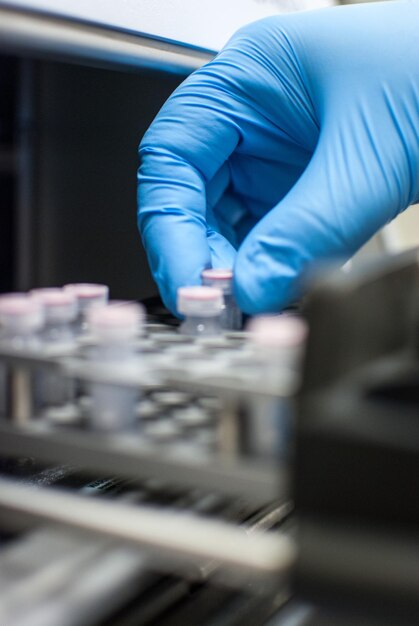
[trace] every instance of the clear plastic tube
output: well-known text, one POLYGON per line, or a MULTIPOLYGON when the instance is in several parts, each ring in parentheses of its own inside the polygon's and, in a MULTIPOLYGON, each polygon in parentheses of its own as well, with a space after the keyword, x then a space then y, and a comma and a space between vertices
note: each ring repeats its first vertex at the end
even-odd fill
POLYGON ((30 297, 41 304, 44 310, 45 322, 44 328, 42 334, 42 340, 45 348, 50 355, 61 354, 67 350, 75 348, 73 323, 77 313, 77 306, 76 299, 74 295, 59 288, 42 288, 33 290, 29 293, 30 297))
POLYGON ((222 333, 221 321, 220 318, 223 306, 223 295, 221 290, 209 287, 202 286, 193 286, 191 287, 182 287, 178 289, 177 298, 177 306, 178 312, 184 316, 184 320, 180 328, 180 333, 191 337, 208 336, 214 336, 222 333))
POLYGON ((232 287, 233 273, 232 269, 212 268, 203 270, 201 276, 203 285, 220 289, 224 297, 224 302, 221 314, 221 325, 224 330, 240 330, 242 327, 242 315, 236 303, 234 296, 232 287))
MULTIPOLYGON (((248 325, 248 329, 253 348, 253 359, 256 375, 264 385, 274 389, 284 386, 284 380, 289 389, 293 389, 297 386, 307 331, 306 323, 302 319, 292 316, 280 315, 278 316, 261 316, 253 318, 248 325)), ((258 396, 250 402, 250 419, 249 438, 250 450, 257 455, 283 458, 288 456, 292 439, 293 423, 293 411, 292 402, 289 396, 274 399, 269 397, 258 396)))
POLYGON ((0 339, 1 345, 13 350, 27 350, 38 349, 40 344, 39 333, 44 321, 44 317, 42 307, 37 303, 28 298, 24 294, 14 293, 0 296, 0 339))
POLYGON ((87 316, 88 312, 92 307, 107 304, 109 297, 109 287, 103 284, 87 283, 72 283, 64 286, 63 289, 73 294, 76 300, 77 306, 77 314, 74 325, 76 334, 78 336, 86 334, 88 330, 87 316))
MULTIPOLYGON (((135 351, 135 340, 142 328, 144 319, 144 310, 142 306, 134 303, 117 306, 112 306, 112 300, 108 305, 91 308, 88 313, 88 324, 95 343, 95 347, 90 356, 93 368, 100 374, 111 377, 113 373, 129 375, 140 371, 140 365, 138 356, 135 351)), ((89 386, 92 401, 90 419, 91 428, 99 431, 112 432, 129 429, 134 425, 136 417, 136 405, 139 395, 139 390, 107 383, 93 382, 89 386)))
MULTIPOLYGON (((42 307, 37 303, 26 297, 24 294, 17 293, 15 294, 6 294, 0 297, 0 344, 2 348, 13 351, 36 351, 40 349, 41 341, 40 343, 39 332, 44 322, 42 307)), ((8 399, 9 379, 9 369, 6 364, 0 362, 0 415, 5 416, 8 412, 9 403, 8 399)))
MULTIPOLYGON (((58 288, 43 288, 30 291, 31 298, 42 305, 45 318, 45 324, 41 334, 42 348, 46 355, 50 357, 56 357, 68 354, 75 350, 76 344, 73 324, 77 311, 76 299, 73 294, 58 288)), ((75 398, 75 383, 57 372, 44 370, 40 372, 37 378, 36 404, 39 409, 52 406, 56 407, 71 404, 75 398)))

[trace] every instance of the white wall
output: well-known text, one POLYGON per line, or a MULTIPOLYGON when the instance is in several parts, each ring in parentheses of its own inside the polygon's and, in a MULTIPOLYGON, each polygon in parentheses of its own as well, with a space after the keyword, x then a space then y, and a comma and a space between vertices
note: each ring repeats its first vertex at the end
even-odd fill
POLYGON ((383 236, 386 247, 390 252, 396 252, 417 246, 419 246, 419 203, 409 208, 401 214, 383 230, 383 236))
POLYGON ((202 47, 212 50, 219 50, 237 28, 254 20, 277 13, 326 7, 335 4, 334 0, 15 0, 7 2, 0 1, 0 5, 5 4, 72 18, 80 19, 95 24, 101 24, 171 40, 184 44, 202 47))

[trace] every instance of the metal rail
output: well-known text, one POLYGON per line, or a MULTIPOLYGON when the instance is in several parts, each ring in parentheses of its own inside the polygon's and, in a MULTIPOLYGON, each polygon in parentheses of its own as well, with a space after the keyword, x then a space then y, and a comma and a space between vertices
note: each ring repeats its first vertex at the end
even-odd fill
POLYGON ((72 354, 63 354, 58 357, 51 357, 39 351, 15 351, 0 347, 0 358, 9 365, 30 370, 35 370, 40 367, 58 371, 64 376, 94 383, 110 384, 123 387, 147 389, 150 383, 154 387, 157 379, 164 386, 172 387, 193 393, 215 395, 223 398, 252 397, 259 396, 280 399, 294 395, 298 388, 298 383, 290 371, 284 370, 282 377, 273 384, 269 380, 264 382, 258 381, 252 384, 249 380, 231 377, 227 380, 221 376, 192 377, 171 367, 151 366, 147 371, 140 367, 129 371, 110 370, 106 367, 102 368, 96 364, 93 368, 91 363, 80 358, 74 350, 72 354))
POLYGON ((17 457, 34 456, 39 460, 48 463, 55 463, 75 465, 86 471, 97 474, 122 476, 140 481, 149 478, 158 478, 170 485, 188 488, 197 488, 236 497, 243 497, 251 504, 262 505, 275 500, 288 500, 288 475, 284 468, 276 464, 260 464, 235 458, 228 458, 213 454, 209 455, 189 449, 185 446, 171 446, 167 448, 150 445, 135 439, 135 434, 107 436, 83 431, 67 430, 59 432, 43 428, 35 422, 27 427, 17 427, 5 422, 0 422, 0 455, 17 457))
POLYGON ((248 534, 244 528, 223 522, 202 518, 189 513, 163 510, 89 498, 54 489, 34 488, 6 479, 0 479, 0 509, 2 524, 27 528, 42 523, 52 524, 63 528, 82 531, 101 537, 137 547, 153 557, 153 562, 166 567, 181 565, 191 566, 210 560, 216 560, 224 571, 229 571, 235 576, 274 578, 276 582, 287 577, 295 559, 294 543, 284 535, 278 533, 264 534, 255 532, 248 534))
POLYGON ((11 6, 0 6, 0 49, 5 50, 8 54, 12 53, 66 60, 81 63, 95 64, 100 66, 132 69, 148 67, 167 70, 187 74, 210 60, 214 56, 210 52, 181 46, 140 35, 135 35, 118 30, 88 24, 43 14, 38 14, 16 9, 11 6))

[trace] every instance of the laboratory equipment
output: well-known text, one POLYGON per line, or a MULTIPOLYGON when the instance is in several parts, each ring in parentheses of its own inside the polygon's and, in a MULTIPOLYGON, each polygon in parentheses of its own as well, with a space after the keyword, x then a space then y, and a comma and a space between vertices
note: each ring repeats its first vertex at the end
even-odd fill
MULTIPOLYGON (((152 315, 134 342, 145 368, 138 374, 119 375, 119 367, 97 369, 90 349, 98 342, 91 336, 64 355, 11 353, 0 346, 0 361, 10 370, 36 373, 45 368, 74 379, 84 395, 73 404, 74 419, 64 421, 43 413, 32 420, 29 386, 20 387, 13 410, 0 424, 1 483, 0 622, 13 626, 38 623, 44 626, 92 624, 204 624, 212 626, 369 625, 368 615, 380 604, 394 605, 377 623, 404 624, 403 611, 394 612, 395 599, 418 598, 415 556, 418 548, 408 543, 412 568, 407 572, 404 549, 389 551, 388 534, 377 550, 378 532, 370 533, 360 556, 356 541, 346 542, 360 518, 377 523, 372 511, 378 502, 381 528, 392 516, 394 536, 407 537, 404 523, 417 499, 413 477, 417 475, 415 437, 417 371, 404 369, 415 342, 416 305, 411 300, 418 282, 398 273, 393 282, 384 280, 370 301, 370 282, 358 300, 346 280, 333 284, 336 300, 318 292, 309 315, 314 332, 305 370, 297 462, 290 467, 249 451, 241 439, 248 426, 246 411, 255 396, 284 397, 269 390, 247 332, 200 339, 176 334, 174 317, 152 315), (88 423, 92 404, 89 391, 92 381, 136 391, 134 427, 110 432, 104 437, 88 423), (376 356, 379 343, 397 351, 397 376, 377 386, 353 365, 360 355, 356 335, 365 347, 364 367, 376 356), (300 596, 327 607, 325 611, 291 598, 285 570, 294 562, 294 536, 297 540, 297 565, 293 575, 300 596), (353 620, 350 613, 361 591, 359 571, 370 584, 353 620), (409 325, 412 330, 403 345, 393 338, 409 325), (301 524, 297 533, 292 511, 294 495, 301 524), (350 615, 334 614, 338 597, 350 615), (288 482, 288 468, 296 478, 297 493, 288 482), (349 362, 352 369, 346 380, 340 375, 349 362), (382 323, 392 311, 395 315, 383 330, 382 323), (321 518, 321 528, 313 526, 314 517, 321 518), (339 421, 344 406, 349 419, 339 421)), ((9 156, 1 143, 1 170, 13 169, 16 206, 8 202, 17 230, 16 248, 8 264, 17 282, 4 288, 25 289, 37 284, 60 284, 77 276, 110 283, 117 298, 142 298, 155 294, 132 228, 132 173, 137 165, 133 146, 162 103, 184 76, 141 71, 145 64, 186 73, 211 58, 213 51, 179 45, 178 19, 184 2, 168 2, 167 11, 157 11, 151 2, 146 17, 167 31, 148 31, 134 0, 117 6, 106 0, 98 4, 40 2, 0 3, 0 46, 18 84, 15 142, 9 156), (99 23, 99 13, 106 7, 107 28, 99 23), (121 17, 116 28, 114 17, 121 8, 121 17)), ((229 36, 225 13, 219 31, 221 2, 204 2, 213 17, 211 33, 201 7, 193 7, 198 19, 185 43, 203 45, 203 37, 229 36)), ((273 6, 294 9, 298 2, 249 2, 230 14, 246 22, 249 10, 267 14, 273 6)))
POLYGON ((304 355, 305 342, 308 334, 308 326, 302 317, 291 313, 285 313, 277 315, 261 315, 251 318, 246 328, 255 350, 255 356, 263 359, 266 364, 266 375, 270 377, 274 383, 280 373, 286 369, 296 373, 300 372, 304 355))
POLYGON ((233 292, 233 271, 230 269, 216 268, 204 269, 201 275, 203 285, 216 288, 221 289, 224 299, 223 309, 221 315, 221 325, 224 330, 240 330, 242 326, 242 315, 236 303, 233 292))
POLYGON ((83 335, 88 331, 87 318, 87 313, 91 307, 104 304, 108 301, 109 295, 109 287, 106 285, 90 283, 72 283, 64 286, 63 289, 71 293, 75 296, 77 304, 77 314, 75 322, 75 331, 77 335, 83 335))
POLYGON ((306 314, 310 326, 297 409, 297 441, 295 463, 295 499, 300 525, 300 555, 298 569, 299 586, 318 605, 332 604, 339 597, 340 610, 350 614, 375 615, 374 624, 416 624, 419 612, 416 570, 419 539, 419 501, 417 497, 417 477, 419 470, 419 422, 418 365, 419 277, 418 248, 356 268, 344 277, 338 270, 319 280, 307 303, 306 314))
POLYGON ((77 313, 77 308, 76 299, 74 295, 59 288, 38 288, 30 291, 29 295, 43 307, 45 319, 45 323, 42 334, 42 338, 45 348, 51 355, 60 354, 74 347, 74 333, 72 325, 77 313))
POLYGON ((20 293, 14 294, 9 294, 0 296, 0 340, 3 346, 7 346, 14 350, 26 350, 37 349, 39 346, 39 331, 43 324, 44 319, 43 312, 41 305, 20 293))
POLYGON ((339 274, 316 285, 303 313, 311 332, 302 319, 287 315, 255 319, 246 331, 225 333, 222 337, 187 337, 187 345, 170 339, 180 335, 151 316, 141 329, 126 317, 121 345, 133 355, 144 346, 140 368, 123 368, 124 358, 99 359, 93 355, 113 349, 107 339, 122 331, 121 314, 133 305, 103 306, 90 310, 101 330, 91 335, 91 344, 79 344, 75 352, 55 358, 46 355, 10 354, 0 346, 0 357, 7 365, 36 369, 47 365, 86 383, 83 388, 94 393, 94 384, 135 393, 134 420, 127 425, 125 412, 113 431, 80 419, 65 424, 41 416, 23 423, 3 420, 0 424, 0 456, 18 458, 33 455, 49 469, 27 471, 24 485, 7 465, 0 479, 1 531, 14 530, 14 540, 0 545, 0 570, 5 572, 11 592, 1 601, 0 616, 9 625, 12 615, 43 615, 43 626, 54 626, 62 614, 72 626, 132 618, 139 624, 149 624, 150 610, 158 623, 256 624, 328 624, 351 624, 352 611, 368 626, 391 624, 415 625, 418 616, 416 561, 418 511, 414 496, 419 455, 417 444, 417 376, 418 252, 390 261, 363 274, 339 274), (296 422, 295 455, 264 453, 264 439, 249 450, 249 406, 264 398, 267 406, 293 404, 296 422), (47 571, 59 567, 66 584, 59 586, 52 575, 44 587, 25 585, 25 603, 21 603, 23 578, 47 571), (195 364, 212 362, 214 374, 190 365, 190 357, 195 364), (9 568, 10 559, 23 565, 27 556, 27 567, 9 568), (111 311, 112 321, 100 317, 103 309, 111 311), (54 550, 45 558, 47 541, 54 550), (299 603, 300 596, 315 604, 299 603), (294 498, 299 524, 293 515, 294 498))
POLYGON ((177 303, 178 312, 185 317, 180 329, 180 333, 191 337, 200 336, 209 336, 221 334, 222 330, 221 321, 221 316, 223 308, 223 294, 221 290, 213 287, 207 287, 193 286, 178 288, 177 303))
POLYGON ((133 427, 136 418, 135 407, 139 395, 137 389, 131 389, 111 383, 112 375, 116 372, 121 376, 128 376, 138 374, 140 365, 139 357, 135 351, 135 340, 140 333, 144 315, 143 308, 138 304, 124 304, 117 306, 112 306, 112 301, 106 306, 96 306, 89 309, 87 319, 90 331, 97 344, 90 353, 91 368, 98 373, 111 378, 109 382, 90 382, 91 403, 90 417, 89 424, 95 430, 108 432, 125 430, 133 427))
MULTIPOLYGON (((30 291, 30 297, 42 306, 45 320, 41 335, 42 349, 47 356, 54 358, 70 354, 76 349, 76 343, 73 323, 77 313, 77 303, 74 295, 59 288, 41 288, 30 291)), ((40 412, 49 407, 59 408, 72 411, 75 393, 74 382, 57 371, 46 370, 39 373, 37 379, 36 403, 40 412)))
MULTIPOLYGON (((29 353, 39 351, 41 345, 39 333, 44 321, 43 309, 39 303, 28 298, 23 294, 12 294, 0 296, 0 342, 1 348, 15 354, 20 352, 29 353)), ((16 412, 16 417, 27 412, 25 407, 20 407, 21 403, 26 403, 26 398, 32 396, 27 387, 32 387, 33 381, 29 372, 24 368, 8 367, 4 362, 0 362, 0 415, 5 418, 11 410, 12 405, 11 396, 17 401, 16 412)))
MULTIPOLYGON (((284 384, 297 391, 300 380, 300 373, 305 342, 307 334, 307 326, 303 319, 293 315, 284 314, 275 316, 257 316, 250 321, 247 328, 253 349, 251 362, 254 376, 269 385, 274 389, 284 384)), ((289 395, 280 400, 262 396, 254 396, 249 403, 250 418, 249 423, 249 448, 257 454, 279 458, 289 455, 293 445, 294 419, 295 419, 293 403, 289 395)))

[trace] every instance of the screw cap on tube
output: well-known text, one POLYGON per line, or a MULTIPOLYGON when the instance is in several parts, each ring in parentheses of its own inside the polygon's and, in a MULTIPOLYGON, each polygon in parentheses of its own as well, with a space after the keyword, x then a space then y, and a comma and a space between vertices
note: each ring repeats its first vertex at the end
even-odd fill
POLYGON ((275 349, 280 347, 289 348, 300 346, 304 344, 308 331, 307 325, 303 319, 294 316, 288 315, 269 316, 271 315, 261 315, 253 318, 248 322, 247 330, 253 343, 262 347, 271 348, 275 349))
POLYGON ((178 289, 177 296, 177 308, 179 313, 186 316, 209 317, 221 314, 223 306, 223 295, 221 290, 216 288, 203 286, 193 286, 189 287, 182 287, 178 289))
POLYGON ((141 329, 145 316, 145 311, 142 305, 135 303, 125 304, 117 306, 113 306, 111 301, 106 305, 100 305, 92 307, 87 314, 88 323, 92 334, 102 341, 115 341, 134 338, 141 329))
POLYGON ((103 284, 87 283, 70 283, 63 287, 64 291, 72 293, 78 301, 80 307, 89 306, 95 304, 104 304, 108 301, 109 295, 109 287, 103 284))
POLYGON ((217 268, 210 268, 202 271, 201 277, 206 280, 216 281, 231 280, 233 277, 233 269, 217 268))
POLYGON ((232 288, 233 270, 226 268, 210 268, 202 271, 201 276, 203 286, 209 286, 221 289, 225 295, 231 294, 232 288))
POLYGON ((44 309, 46 323, 65 322, 70 322, 74 320, 77 313, 77 305, 75 296, 71 293, 59 288, 42 288, 32 290, 30 293, 31 298, 41 303, 44 309))
POLYGON ((43 309, 40 303, 35 300, 28 298, 22 294, 8 294, 0 297, 0 328, 6 329, 10 331, 18 333, 23 332, 36 332, 41 328, 44 322, 44 316, 43 309))

